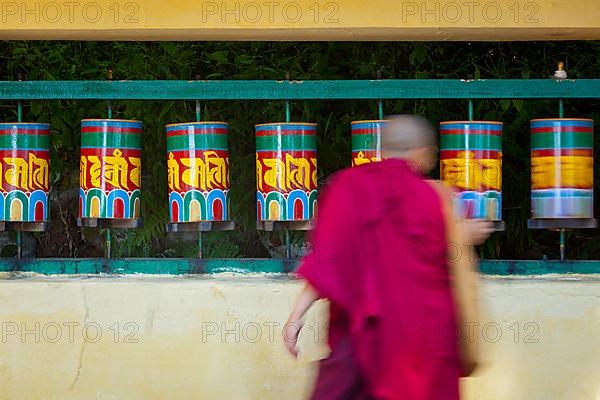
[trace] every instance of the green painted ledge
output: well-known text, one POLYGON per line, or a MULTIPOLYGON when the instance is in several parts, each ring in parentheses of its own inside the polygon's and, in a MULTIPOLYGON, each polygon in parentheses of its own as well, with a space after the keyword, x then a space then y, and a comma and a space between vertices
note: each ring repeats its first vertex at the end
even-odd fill
MULTIPOLYGON (((153 274, 175 275, 232 272, 237 273, 288 273, 293 271, 299 260, 269 259, 208 259, 154 258, 100 259, 38 258, 36 259, 6 259, 0 260, 0 272, 31 272, 50 275, 57 274, 153 274)), ((600 260, 570 261, 516 260, 482 260, 480 267, 482 273, 490 275, 532 275, 555 274, 600 274, 600 260)))
POLYGON ((301 81, 247 80, 195 81, 174 80, 86 81, 0 81, 0 99, 5 100, 135 100, 306 100, 323 99, 334 100, 357 99, 515 99, 600 98, 600 79, 488 79, 468 80, 446 79, 389 79, 387 80, 307 80, 301 81))

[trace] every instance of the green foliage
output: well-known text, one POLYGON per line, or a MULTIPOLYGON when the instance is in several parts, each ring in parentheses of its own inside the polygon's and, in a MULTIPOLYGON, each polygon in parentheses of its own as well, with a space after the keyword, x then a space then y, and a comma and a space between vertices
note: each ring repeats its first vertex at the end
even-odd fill
MULTIPOLYGON (((281 79, 289 72, 292 79, 373 79, 380 69, 384 78, 518 78, 545 78, 552 74, 558 61, 564 61, 570 77, 594 78, 600 76, 600 42, 461 43, 393 42, 360 43, 228 42, 36 42, 14 41, 0 43, 0 79, 17 79, 18 74, 29 80, 53 79, 68 80, 106 79, 109 67, 115 79, 281 79)), ((475 119, 504 120, 504 217, 508 231, 494 235, 481 250, 489 258, 538 258, 545 254, 554 258, 558 256, 558 233, 527 230, 529 211, 529 118, 557 116, 557 103, 550 101, 501 100, 475 102, 475 119)), ((52 195, 52 231, 38 236, 38 256, 99 256, 103 254, 101 232, 89 229, 83 231, 76 227, 80 135, 79 123, 82 118, 106 117, 105 102, 79 101, 36 101, 25 103, 25 121, 51 122, 53 128, 51 169, 52 195)), ((145 128, 142 187, 142 208, 144 227, 138 230, 114 232, 114 256, 195 256, 198 251, 197 238, 186 235, 165 235, 164 228, 168 216, 164 124, 194 120, 194 105, 190 102, 123 102, 114 102, 113 118, 143 119, 145 128)), ((203 119, 230 122, 231 192, 231 211, 238 228, 232 232, 215 232, 204 235, 204 252, 209 257, 268 257, 268 247, 282 238, 255 231, 254 124, 285 119, 283 102, 230 102, 216 101, 203 104, 203 119)), ((321 183, 335 170, 348 166, 350 150, 350 121, 377 117, 377 104, 373 101, 312 101, 292 103, 292 120, 318 122, 319 179, 321 183)), ((399 100, 385 102, 386 113, 422 113, 433 122, 467 118, 467 103, 458 101, 399 100)), ((568 234, 567 254, 572 258, 600 258, 600 236, 594 231, 577 231, 568 234)), ((567 101, 565 110, 568 116, 600 118, 598 101, 567 101)), ((15 105, 5 102, 0 109, 0 119, 7 122, 16 118, 15 105)), ((297 233, 291 238, 296 245, 302 242, 303 234, 297 233)), ((2 254, 13 254, 13 248, 5 248, 2 254)))

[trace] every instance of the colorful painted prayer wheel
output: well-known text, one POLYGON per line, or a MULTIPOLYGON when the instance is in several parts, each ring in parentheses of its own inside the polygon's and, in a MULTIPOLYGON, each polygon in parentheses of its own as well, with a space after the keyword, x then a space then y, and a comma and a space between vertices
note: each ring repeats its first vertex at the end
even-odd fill
POLYGON ((308 221, 316 217, 317 197, 317 164, 316 141, 317 125, 313 123, 270 123, 256 125, 256 168, 257 190, 257 221, 308 221))
POLYGON ((102 219, 132 221, 140 219, 141 197, 141 162, 143 126, 141 121, 113 119, 83 119, 81 123, 80 193, 79 200, 79 215, 81 219, 102 219))
POLYGON ((352 145, 352 167, 381 160, 381 134, 385 120, 367 120, 365 121, 355 121, 351 122, 352 145))
POLYGON ((183 223, 205 221, 224 221, 229 219, 229 164, 228 139, 228 124, 224 122, 191 122, 187 123, 171 124, 166 126, 167 144, 167 165, 168 175, 170 223, 183 223))
POLYGON ((532 218, 555 219, 567 218, 572 219, 593 219, 593 120, 589 119, 555 118, 557 119, 535 119, 530 121, 531 143, 531 196, 532 218))
POLYGON ((50 161, 49 140, 50 125, 43 123, 0 123, 0 195, 0 220, 5 221, 35 223, 42 223, 48 220, 49 165, 50 161))
POLYGON ((440 123, 440 149, 441 177, 444 182, 456 189, 455 196, 455 208, 462 217, 484 219, 495 221, 501 221, 502 217, 502 135, 503 123, 492 121, 449 121, 440 123))

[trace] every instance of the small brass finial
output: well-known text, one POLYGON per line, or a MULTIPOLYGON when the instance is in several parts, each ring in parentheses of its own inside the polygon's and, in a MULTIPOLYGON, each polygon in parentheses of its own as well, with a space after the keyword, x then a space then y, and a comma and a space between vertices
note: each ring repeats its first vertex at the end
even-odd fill
POLYGON ((557 69, 554 74, 554 78, 557 79, 566 79, 567 77, 567 73, 564 69, 564 64, 561 60, 559 63, 558 61, 557 69))

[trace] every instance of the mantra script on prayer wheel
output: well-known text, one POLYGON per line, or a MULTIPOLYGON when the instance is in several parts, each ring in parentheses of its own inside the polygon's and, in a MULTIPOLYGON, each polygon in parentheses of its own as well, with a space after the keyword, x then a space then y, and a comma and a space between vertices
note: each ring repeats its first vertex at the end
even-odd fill
POLYGON ((352 167, 381 160, 381 137, 383 126, 386 121, 384 120, 366 120, 364 121, 355 121, 351 122, 352 152, 352 167))
POLYGON ((256 168, 257 190, 257 220, 262 221, 304 221, 312 219, 316 216, 317 194, 317 164, 316 141, 317 125, 312 123, 270 123, 256 126, 256 168))
POLYGON ((4 221, 27 222, 42 222, 48 220, 49 165, 50 161, 49 147, 50 135, 50 128, 48 124, 40 123, 0 123, 0 220, 4 221))
POLYGON ((502 122, 488 121, 451 121, 440 123, 440 174, 443 182, 455 188, 455 208, 458 214, 466 218, 474 218, 498 221, 502 220, 502 122))
POLYGON ((228 124, 223 122, 192 122, 167 125, 166 129, 167 141, 167 162, 169 198, 170 222, 179 223, 205 221, 224 221, 229 219, 229 156, 227 139, 228 135, 228 124))
POLYGON ((131 120, 105 119, 86 119, 81 121, 80 193, 79 200, 79 208, 80 218, 123 219, 136 219, 140 217, 142 133, 143 134, 142 122, 131 120))

